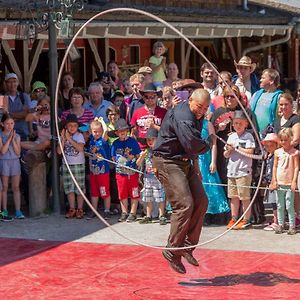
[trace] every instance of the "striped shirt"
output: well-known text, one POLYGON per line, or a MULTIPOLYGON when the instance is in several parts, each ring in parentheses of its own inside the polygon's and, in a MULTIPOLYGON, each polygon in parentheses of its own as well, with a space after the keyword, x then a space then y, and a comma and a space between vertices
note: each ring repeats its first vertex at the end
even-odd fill
MULTIPOLYGON (((81 124, 86 123, 90 123, 94 120, 94 116, 92 111, 88 109, 84 109, 84 111, 82 115, 81 116, 77 116, 78 120, 79 123, 81 124)), ((61 116, 61 121, 65 121, 68 115, 70 115, 72 113, 71 110, 67 110, 63 112, 61 116)))

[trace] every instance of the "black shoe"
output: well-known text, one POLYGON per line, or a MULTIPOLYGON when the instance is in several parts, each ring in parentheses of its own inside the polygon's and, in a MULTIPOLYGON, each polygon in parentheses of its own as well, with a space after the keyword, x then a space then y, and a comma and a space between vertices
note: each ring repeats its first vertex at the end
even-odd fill
POLYGON ((162 254, 167 261, 168 261, 172 269, 177 272, 181 274, 185 274, 186 273, 186 269, 185 268, 181 261, 181 257, 180 256, 176 256, 173 254, 168 250, 163 250, 162 254))
POLYGON ((198 261, 194 258, 192 254, 188 252, 184 252, 183 256, 189 264, 190 264, 194 266, 199 266, 199 265, 198 261))
POLYGON ((109 220, 111 217, 111 215, 109 211, 104 211, 104 218, 105 220, 109 220))
POLYGON ((130 223, 135 222, 137 218, 136 215, 135 215, 131 213, 130 213, 127 219, 126 218, 126 222, 130 223))
POLYGON ((87 214, 87 215, 86 219, 89 220, 90 220, 96 217, 95 213, 91 211, 87 214))
POLYGON ((128 214, 123 212, 121 215, 121 217, 117 220, 120 222, 125 222, 127 219, 128 218, 128 214))

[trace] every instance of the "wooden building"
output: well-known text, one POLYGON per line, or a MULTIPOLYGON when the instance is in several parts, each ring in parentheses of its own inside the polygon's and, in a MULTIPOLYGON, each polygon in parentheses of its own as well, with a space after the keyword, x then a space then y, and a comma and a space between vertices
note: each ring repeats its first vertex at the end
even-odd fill
MULTIPOLYGON (((256 3, 262 1, 228 0, 187 0, 183 1, 161 0, 93 0, 86 3, 83 10, 72 12, 73 18, 69 30, 75 32, 84 22, 97 13, 109 9, 123 7, 134 8, 149 12, 167 21, 187 37, 221 70, 234 71, 233 59, 237 60, 244 54, 250 55, 258 64, 258 71, 270 66, 278 68, 283 77, 290 79, 297 78, 299 70, 299 62, 296 58, 299 53, 299 46, 297 29, 299 18, 298 12, 256 3)), ((168 62, 176 62, 179 67, 181 76, 200 80, 199 70, 204 59, 188 44, 167 26, 143 15, 125 11, 118 11, 103 16, 93 21, 82 31, 64 68, 74 72, 76 84, 85 87, 95 78, 95 71, 104 69, 108 61, 114 59, 126 75, 132 73, 151 56, 152 44, 157 40, 163 41, 168 50, 166 55, 168 62)), ((4 77, 5 72, 12 71, 18 74, 23 88, 29 92, 32 81, 39 80, 48 83, 48 35, 46 26, 41 25, 42 16, 50 10, 45 1, 13 1, 8 3, 0 2, 0 26, 1 52, 0 77, 4 77)), ((58 32, 57 44, 60 64, 70 39, 60 36, 66 33, 62 30, 58 32)))

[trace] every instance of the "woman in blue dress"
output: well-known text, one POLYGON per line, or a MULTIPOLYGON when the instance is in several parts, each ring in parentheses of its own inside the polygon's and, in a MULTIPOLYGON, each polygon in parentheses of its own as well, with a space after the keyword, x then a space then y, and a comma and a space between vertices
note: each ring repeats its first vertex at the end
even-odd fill
MULTIPOLYGON (((226 216, 230 210, 225 192, 223 187, 215 184, 220 184, 221 182, 216 168, 217 152, 216 139, 217 138, 213 137, 213 144, 211 150, 202 155, 199 155, 198 161, 201 172, 203 185, 208 198, 208 207, 206 215, 205 222, 207 225, 212 224, 226 224, 226 216)), ((210 134, 216 134, 213 125, 208 120, 204 120, 201 135, 202 139, 207 139, 210 134)))

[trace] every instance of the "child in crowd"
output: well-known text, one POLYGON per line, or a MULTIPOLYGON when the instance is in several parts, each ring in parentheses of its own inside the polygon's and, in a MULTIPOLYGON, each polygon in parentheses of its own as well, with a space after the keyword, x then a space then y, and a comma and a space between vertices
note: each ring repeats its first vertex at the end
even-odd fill
MULTIPOLYGON (((84 137, 80 132, 78 132, 79 125, 77 117, 73 114, 69 114, 66 119, 65 123, 65 127, 61 133, 61 139, 62 145, 66 159, 74 176, 76 179, 79 186, 84 193, 85 191, 85 167, 84 146, 85 142, 84 137)), ((83 204, 84 200, 79 191, 75 185, 72 179, 64 160, 63 161, 63 172, 64 190, 67 196, 69 204, 69 209, 65 216, 67 218, 71 218, 75 217, 78 219, 82 219, 84 214, 83 208, 83 204), (77 209, 75 209, 75 193, 77 196, 77 209)), ((58 146, 57 150, 59 154, 61 154, 61 150, 59 146, 58 146)))
MULTIPOLYGON (((110 188, 111 200, 113 211, 114 213, 118 213, 118 210, 120 206, 120 202, 118 198, 118 193, 116 179, 116 170, 115 166, 116 165, 110 164, 110 188)), ((109 121, 107 124, 108 131, 112 131, 116 129, 115 128, 116 123, 120 118, 120 110, 117 106, 113 105, 107 109, 106 114, 109 121)), ((110 146, 114 143, 113 142, 118 138, 116 137, 108 137, 108 142, 110 146)))
POLYGON ((153 53, 154 55, 150 57, 149 61, 150 67, 152 70, 152 77, 153 83, 156 87, 157 88, 161 88, 163 87, 163 83, 166 79, 165 73, 166 67, 166 58, 162 55, 165 53, 166 49, 163 43, 158 41, 154 43, 153 48, 153 53))
MULTIPOLYGON (((107 127, 102 118, 96 118, 91 122, 90 127, 91 135, 89 141, 88 152, 95 155, 95 157, 90 157, 89 163, 90 171, 91 200, 93 206, 97 211, 99 197, 103 198, 105 210, 104 211, 104 218, 109 220, 110 216, 110 206, 111 202, 110 193, 110 182, 109 177, 110 169, 109 164, 106 160, 101 160, 101 156, 107 159, 110 159, 110 150, 109 145, 107 141, 108 138, 107 133, 107 127)), ((94 218, 95 214, 92 211, 88 218, 89 219, 94 218)))
POLYGON ((0 134, 0 160, 2 183, 2 194, 3 216, 8 217, 7 204, 7 195, 9 180, 11 177, 13 195, 14 199, 15 209, 15 218, 20 219, 24 219, 24 215, 21 210, 21 204, 20 181, 21 169, 19 157, 21 152, 21 145, 20 136, 15 132, 14 127, 15 123, 12 117, 8 114, 4 114, 1 120, 3 126, 3 130, 0 134))
POLYGON ((237 149, 246 155, 254 153, 255 145, 255 140, 251 134, 245 130, 248 126, 248 120, 242 111, 237 110, 234 114, 233 119, 233 127, 235 131, 229 137, 225 146, 224 156, 229 159, 227 167, 228 187, 228 196, 231 200, 231 208, 232 218, 226 228, 230 228, 235 225, 234 229, 244 229, 251 226, 251 210, 249 209, 242 220, 237 225, 236 222, 239 216, 240 202, 241 200, 242 202, 243 211, 245 212, 249 206, 251 197, 250 194, 250 187, 252 179, 252 158, 242 155, 235 150, 237 149))
POLYGON ((122 103, 123 103, 125 94, 124 93, 122 90, 117 90, 116 92, 115 90, 112 101, 114 104, 115 105, 116 105, 119 109, 122 103))
MULTIPOLYGON (((272 178, 274 159, 274 153, 275 151, 278 147, 278 136, 274 133, 268 133, 264 139, 261 143, 263 144, 265 149, 267 152, 266 163, 266 167, 265 178, 267 186, 271 185, 272 178)), ((266 200, 265 202, 270 204, 272 205, 273 213, 273 219, 271 223, 264 228, 264 230, 269 231, 274 231, 278 224, 277 217, 277 193, 274 191, 267 190, 266 196, 266 200)))
POLYGON ((126 101, 127 98, 130 98, 133 92, 133 90, 129 79, 125 79, 123 80, 124 92, 124 100, 126 101))
POLYGON ((153 223, 152 222, 153 201, 154 202, 158 203, 159 211, 159 221, 160 225, 167 225, 167 220, 164 215, 165 205, 164 193, 162 185, 156 177, 154 170, 152 166, 152 161, 153 155, 152 150, 155 144, 158 135, 158 131, 154 128, 149 128, 146 135, 146 141, 148 148, 141 152, 140 156, 137 160, 137 164, 140 168, 145 161, 144 186, 142 200, 146 205, 146 216, 138 223, 143 224, 153 223))
POLYGON ((50 124, 50 99, 47 95, 38 100, 38 104, 36 108, 36 112, 28 114, 26 117, 26 122, 36 122, 37 126, 37 139, 34 141, 25 141, 21 142, 21 147, 26 150, 31 150, 42 151, 50 147, 50 139, 51 135, 50 124))
POLYGON ((285 205, 288 213, 289 227, 287 234, 292 235, 296 234, 295 223, 294 197, 297 184, 297 178, 299 170, 299 152, 292 145, 293 133, 291 128, 284 128, 278 132, 279 142, 281 148, 274 151, 274 157, 273 174, 271 186, 270 186, 272 190, 277 190, 277 209, 278 225, 275 229, 275 233, 279 234, 283 233, 285 216, 285 205))
POLYGON ((116 178, 117 184, 120 203, 122 212, 119 221, 122 222, 126 221, 128 222, 132 222, 136 221, 136 214, 140 195, 139 194, 139 174, 133 170, 124 167, 129 167, 132 169, 137 169, 136 161, 140 153, 140 149, 137 141, 133 138, 128 136, 129 130, 130 128, 124 119, 119 119, 115 126, 115 130, 109 133, 111 134, 115 133, 119 138, 113 142, 111 152, 112 159, 117 163, 116 172, 116 178), (128 198, 132 199, 131 200, 131 208, 129 216, 128 214, 128 198))

